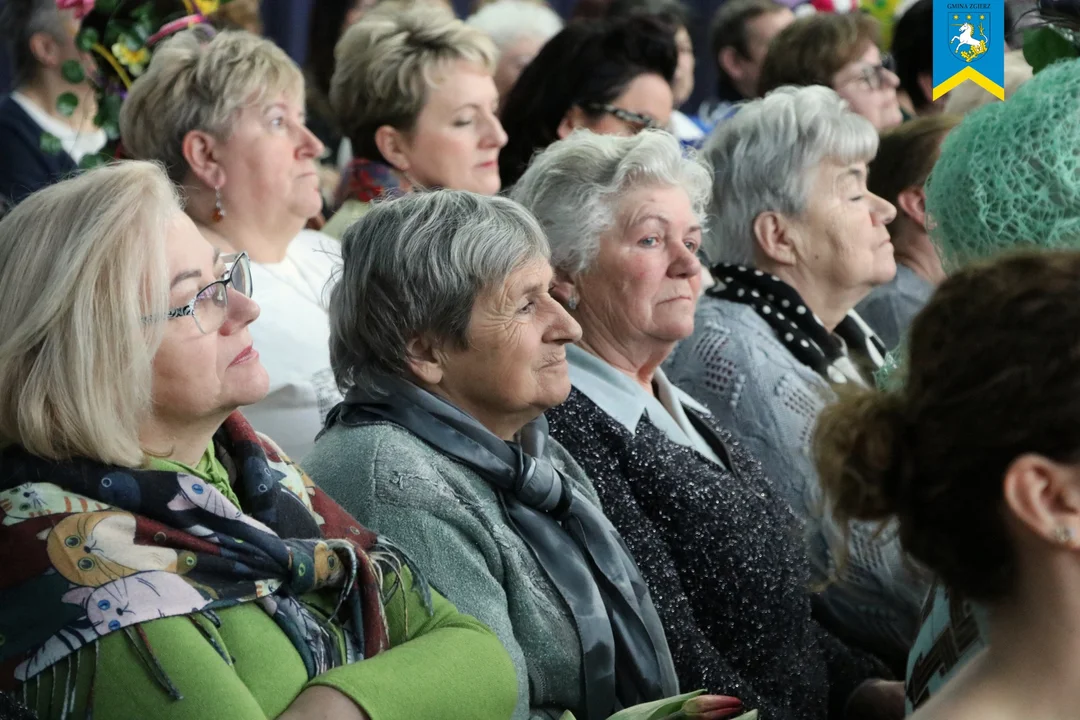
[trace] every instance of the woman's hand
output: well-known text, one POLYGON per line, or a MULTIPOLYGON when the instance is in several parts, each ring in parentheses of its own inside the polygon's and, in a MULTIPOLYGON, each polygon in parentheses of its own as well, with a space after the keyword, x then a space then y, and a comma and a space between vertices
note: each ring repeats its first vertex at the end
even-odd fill
POLYGON ((860 685, 849 698, 846 710, 846 720, 903 720, 905 711, 904 686, 902 682, 878 680, 868 680, 860 685))
POLYGON ((325 686, 313 686, 301 692, 284 712, 276 720, 370 720, 369 716, 348 697, 335 689, 325 686))

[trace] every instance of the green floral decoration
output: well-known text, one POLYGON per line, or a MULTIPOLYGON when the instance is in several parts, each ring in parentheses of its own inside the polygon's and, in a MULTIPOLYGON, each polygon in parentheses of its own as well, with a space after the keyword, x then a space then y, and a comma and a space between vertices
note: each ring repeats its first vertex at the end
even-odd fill
POLYGON ((1025 31, 1024 35, 1023 50, 1024 58, 1033 69, 1034 73, 1038 73, 1046 67, 1059 60, 1080 57, 1080 42, 1076 32, 1066 27, 1058 26, 1049 26, 1025 31))

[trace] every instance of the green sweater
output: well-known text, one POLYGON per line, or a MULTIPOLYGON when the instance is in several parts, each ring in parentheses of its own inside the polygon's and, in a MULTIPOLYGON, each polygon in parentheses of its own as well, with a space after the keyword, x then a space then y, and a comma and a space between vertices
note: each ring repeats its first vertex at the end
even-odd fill
MULTIPOLYGON (((280 715, 303 689, 315 685, 332 686, 353 700, 374 720, 411 720, 422 718, 507 720, 513 711, 518 693, 513 663, 495 635, 475 618, 460 614, 448 600, 432 592, 433 612, 429 614, 407 568, 401 569, 402 586, 385 605, 392 649, 369 659, 333 669, 309 682, 302 660, 276 622, 252 602, 217 611, 220 628, 202 615, 167 618, 141 624, 149 643, 169 679, 184 697, 173 701, 153 677, 124 632, 112 632, 36 677, 22 689, 24 700, 42 719, 63 717, 65 688, 74 683, 76 701, 65 717, 83 718, 92 691, 92 716, 106 720, 191 719, 265 720, 280 715)), ((337 591, 309 594, 303 598, 308 605, 327 616, 333 609, 337 591)), ((397 577, 387 574, 384 589, 389 589, 397 577)))

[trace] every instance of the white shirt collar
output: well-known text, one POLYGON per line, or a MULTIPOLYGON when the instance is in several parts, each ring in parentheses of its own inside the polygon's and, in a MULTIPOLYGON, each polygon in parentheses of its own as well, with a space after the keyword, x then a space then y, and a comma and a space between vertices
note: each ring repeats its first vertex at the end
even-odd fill
POLYGON ((97 128, 90 132, 80 131, 53 117, 27 96, 16 91, 11 93, 12 98, 42 130, 56 137, 64 150, 73 160, 77 164, 86 156, 100 151, 107 144, 107 136, 103 129, 97 128))
POLYGON ((655 369, 654 378, 660 399, 654 396, 629 377, 599 358, 576 346, 567 346, 567 357, 572 385, 606 413, 633 434, 643 414, 648 413, 650 422, 674 442, 694 449, 716 462, 720 462, 708 444, 696 431, 685 414, 684 407, 688 407, 703 416, 712 416, 708 409, 671 383, 660 368, 655 369))

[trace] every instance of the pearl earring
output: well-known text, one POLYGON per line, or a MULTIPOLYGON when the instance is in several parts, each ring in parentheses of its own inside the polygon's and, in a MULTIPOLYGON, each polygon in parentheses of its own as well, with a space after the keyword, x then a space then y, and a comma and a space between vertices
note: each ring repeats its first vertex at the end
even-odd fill
POLYGON ((1073 538, 1073 532, 1071 528, 1062 526, 1055 528, 1053 534, 1054 540, 1061 544, 1070 544, 1073 538))
POLYGON ((572 311, 576 310, 578 306, 578 301, 575 296, 568 299, 567 304, 568 309, 572 311))

